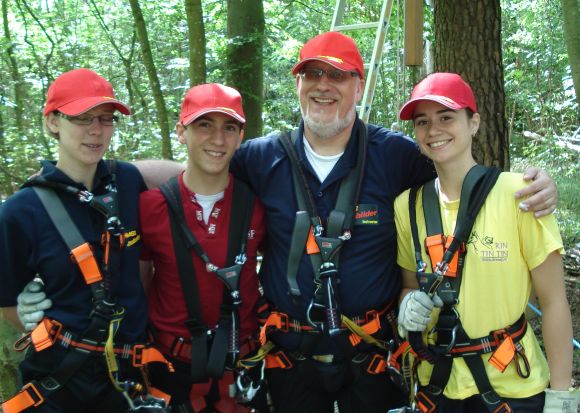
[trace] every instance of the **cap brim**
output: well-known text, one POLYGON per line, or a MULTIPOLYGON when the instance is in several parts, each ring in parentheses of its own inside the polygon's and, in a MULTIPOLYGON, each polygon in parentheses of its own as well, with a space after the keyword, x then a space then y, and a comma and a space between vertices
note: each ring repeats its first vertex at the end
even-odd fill
MULTIPOLYGON (((345 64, 341 64, 335 61, 330 59, 320 58, 306 58, 297 63, 292 69, 292 74, 295 75, 300 71, 305 64, 311 61, 319 61, 330 65, 340 70, 345 71, 354 71, 358 72, 357 68, 351 65, 345 64)), ((365 74, 361 74, 362 77, 365 74)))
POLYGON ((186 126, 190 124, 200 117, 208 113, 221 113, 226 115, 230 117, 243 124, 246 122, 245 118, 236 113, 234 113, 220 109, 214 108, 210 108, 201 110, 192 114, 185 116, 182 121, 182 125, 186 126))
POLYGON ((76 116, 86 112, 98 106, 105 104, 111 104, 120 112, 125 115, 130 115, 131 113, 130 107, 116 99, 105 97, 91 97, 77 100, 64 105, 56 109, 57 110, 69 116, 76 116))
POLYGON ((411 100, 404 104, 399 113, 399 118, 402 120, 412 120, 416 105, 422 101, 432 101, 440 104, 454 110, 460 110, 465 108, 468 106, 463 106, 455 102, 450 101, 450 99, 442 96, 441 97, 435 96, 425 96, 427 97, 422 97, 411 100))

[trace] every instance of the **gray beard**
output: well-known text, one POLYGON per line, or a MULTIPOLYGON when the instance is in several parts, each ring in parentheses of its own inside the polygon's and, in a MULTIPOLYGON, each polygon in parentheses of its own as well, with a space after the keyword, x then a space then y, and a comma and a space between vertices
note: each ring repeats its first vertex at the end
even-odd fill
POLYGON ((308 115, 302 107, 300 109, 306 127, 320 139, 329 139, 335 137, 347 128, 353 121, 355 117, 355 112, 356 106, 353 106, 352 110, 348 112, 344 118, 339 118, 337 114, 333 120, 329 122, 325 122, 317 121, 308 115))

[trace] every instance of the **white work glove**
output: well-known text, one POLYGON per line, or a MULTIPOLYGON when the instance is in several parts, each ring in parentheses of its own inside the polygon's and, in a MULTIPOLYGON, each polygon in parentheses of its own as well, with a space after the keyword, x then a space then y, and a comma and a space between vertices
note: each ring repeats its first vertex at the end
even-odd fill
POLYGON ((444 302, 435 294, 432 299, 424 292, 417 290, 413 290, 404 297, 400 305, 398 320, 399 332, 403 337, 406 336, 408 331, 419 332, 424 331, 431 320, 431 314, 434 307, 442 307, 444 302))
POLYGON ((42 282, 34 280, 27 284, 17 298, 17 313, 19 320, 24 327, 26 331, 32 331, 44 317, 44 311, 52 307, 52 301, 48 299, 44 291, 42 282))
POLYGON ((567 390, 559 391, 557 390, 545 389, 545 401, 543 413, 577 413, 580 400, 580 389, 567 390))

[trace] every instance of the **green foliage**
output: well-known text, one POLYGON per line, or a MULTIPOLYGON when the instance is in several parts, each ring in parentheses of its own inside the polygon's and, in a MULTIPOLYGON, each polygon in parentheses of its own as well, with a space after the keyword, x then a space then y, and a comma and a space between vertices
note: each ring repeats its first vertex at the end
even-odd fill
POLYGON ((524 148, 525 157, 512 157, 512 169, 516 171, 523 171, 526 167, 531 165, 545 169, 556 182, 559 194, 558 206, 555 213, 557 217, 565 248, 569 248, 580 243, 580 193, 577 188, 580 180, 580 154, 552 144, 527 143, 524 148))
MULTIPOLYGON (((156 111, 134 31, 134 25, 128 4, 101 0, 57 0, 46 2, 23 0, 5 0, 8 7, 8 24, 11 36, 10 45, 3 32, 0 38, 0 195, 7 196, 28 176, 36 170, 40 159, 55 158, 55 141, 43 134, 41 112, 49 83, 63 71, 79 67, 90 67, 110 80, 120 98, 132 106, 134 115, 121 122, 109 156, 126 159, 159 158, 161 151, 160 135, 156 121, 156 111), (15 119, 14 88, 16 80, 12 76, 6 51, 13 51, 24 87, 24 130, 18 130, 15 119)), ((562 32, 559 1, 503 0, 502 7, 506 93, 512 152, 518 156, 559 156, 554 144, 548 152, 527 144, 522 136, 524 131, 533 131, 550 139, 575 129, 578 124, 578 108, 574 101, 562 32)), ((302 44, 310 38, 330 28, 335 2, 325 0, 297 1, 289 0, 277 1, 265 0, 266 36, 264 46, 264 133, 295 127, 300 117, 294 79, 290 73, 302 44)), ((141 2, 155 60, 171 123, 177 120, 181 100, 188 87, 188 66, 187 26, 183 1, 169 0, 164 2, 141 2)), ((370 121, 389 127, 397 122, 397 110, 410 93, 413 83, 423 75, 420 71, 403 67, 404 1, 394 1, 370 121)), ((228 41, 226 31, 227 1, 207 0, 202 2, 207 42, 207 81, 226 82, 225 59, 228 41)), ((377 21, 383 0, 348 0, 343 20, 344 24, 377 21)), ((375 34, 370 30, 365 33, 358 31, 346 32, 357 40, 365 61, 369 61, 375 34)), ((424 37, 426 42, 433 40, 432 10, 425 5, 424 37)), ((184 160, 185 152, 174 138, 172 149, 177 160, 184 160)))
POLYGON ((536 155, 538 150, 525 144, 522 137, 523 131, 531 131, 550 138, 562 135, 578 127, 578 106, 575 101, 563 35, 560 2, 525 0, 509 1, 503 0, 502 5, 503 29, 503 54, 505 69, 505 84, 507 116, 511 132, 511 149, 513 155, 526 157, 536 155))

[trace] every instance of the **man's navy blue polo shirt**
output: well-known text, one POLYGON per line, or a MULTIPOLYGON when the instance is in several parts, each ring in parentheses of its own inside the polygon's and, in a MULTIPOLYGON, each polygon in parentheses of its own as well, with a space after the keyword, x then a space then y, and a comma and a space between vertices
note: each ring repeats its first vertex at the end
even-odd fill
MULTIPOLYGON (((390 301, 397 299, 401 286, 399 269, 396 263, 396 239, 393 206, 396 196, 409 187, 423 183, 436 175, 430 160, 420 154, 418 147, 410 138, 377 126, 369 125, 367 158, 358 206, 359 218, 355 220, 351 239, 345 242, 340 254, 339 285, 341 312, 348 316, 360 315, 371 309, 380 310, 390 301)), ((250 184, 262 201, 266 209, 268 239, 260 274, 260 279, 266 297, 273 307, 299 320, 304 320, 307 307, 313 297, 314 289, 312 264, 308 255, 303 254, 296 279, 304 299, 297 304, 290 298, 287 280, 287 262, 297 207, 290 162, 276 134, 246 141, 235 154, 231 166, 233 173, 250 184)), ((295 146, 300 162, 303 166, 318 212, 325 222, 335 203, 341 181, 356 164, 358 138, 353 134, 344 152, 327 178, 321 183, 307 160, 302 139, 297 139, 295 146)), ((303 129, 302 125, 297 135, 302 137, 303 129)))
MULTIPOLYGON (((53 301, 53 307, 45 312, 47 316, 63 323, 65 329, 81 334, 88 327, 90 314, 93 308, 91 292, 77 266, 71 262, 70 252, 32 188, 23 188, 8 199, 0 208, 0 307, 15 306, 17 296, 28 282, 38 273, 44 282, 46 295, 53 301)), ((118 341, 130 343, 143 339, 147 320, 146 302, 139 275, 140 232, 138 226, 138 205, 139 193, 147 189, 143 179, 134 166, 124 162, 116 162, 115 170, 121 221, 124 228, 127 244, 121 255, 120 273, 113 278, 113 292, 119 303, 127 309, 116 337, 118 341)), ((93 247, 98 263, 102 257, 100 238, 104 228, 104 217, 87 203, 81 203, 76 196, 58 191, 59 196, 83 236, 93 247)), ((74 182, 50 162, 44 161, 42 165, 42 175, 48 180, 86 189, 83 185, 74 182)), ((108 192, 106 187, 111 181, 111 174, 106 163, 102 160, 98 165, 93 186, 93 193, 97 195, 108 192)))

